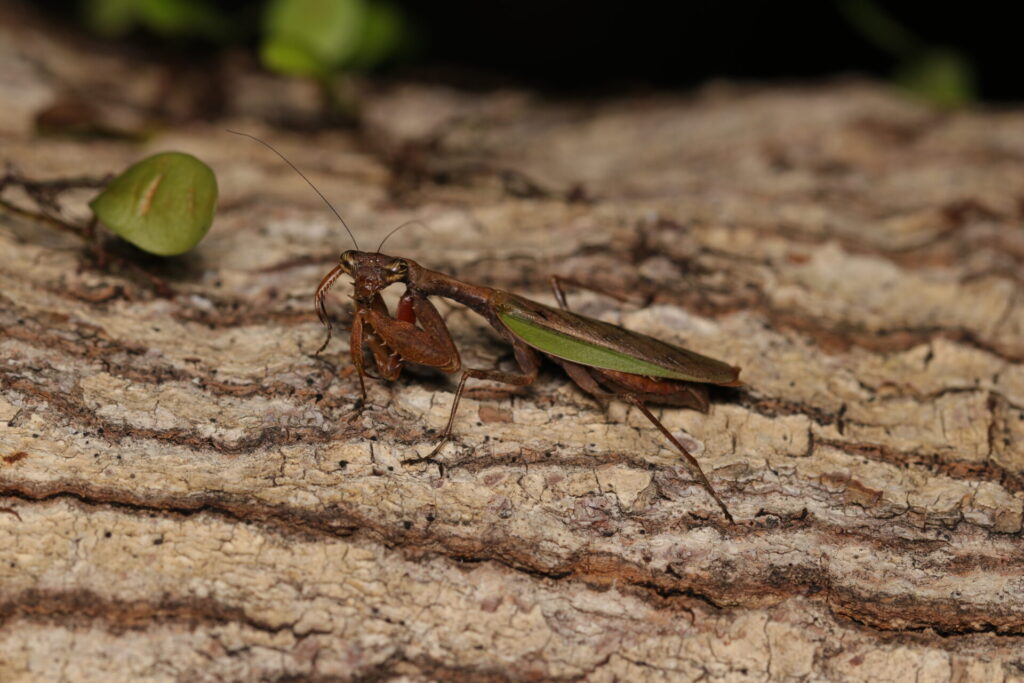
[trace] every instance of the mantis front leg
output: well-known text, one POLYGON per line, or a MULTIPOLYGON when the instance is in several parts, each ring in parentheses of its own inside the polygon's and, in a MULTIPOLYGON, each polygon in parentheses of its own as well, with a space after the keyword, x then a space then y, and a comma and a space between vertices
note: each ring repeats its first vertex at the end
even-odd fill
MULTIPOLYGON (((406 361, 437 368, 448 373, 457 372, 461 366, 461 360, 446 324, 434 305, 425 296, 408 290, 400 300, 396 317, 391 317, 382 300, 361 311, 362 324, 353 326, 353 345, 357 334, 361 346, 364 326, 370 329, 365 340, 374 353, 380 373, 387 379, 395 379, 406 361)), ((432 459, 449 439, 460 402, 468 379, 485 379, 518 386, 528 385, 536 379, 540 364, 538 355, 527 345, 515 342, 513 348, 521 373, 475 368, 465 369, 460 378, 447 422, 439 442, 428 457, 404 461, 408 463, 432 459)), ((362 362, 362 351, 353 348, 353 363, 362 362)))
POLYGON ((381 295, 377 293, 371 302, 370 308, 356 307, 350 337, 350 353, 353 365, 358 374, 363 402, 366 398, 365 378, 366 368, 363 353, 363 345, 364 341, 370 348, 376 362, 378 372, 384 379, 395 380, 401 372, 402 362, 400 356, 387 348, 386 343, 377 332, 374 323, 381 324, 381 320, 390 320, 389 312, 381 295))
MULTIPOLYGON (((407 291, 398 303, 397 317, 391 317, 382 302, 365 311, 366 324, 373 330, 373 336, 378 340, 378 349, 374 351, 380 369, 383 357, 387 368, 394 368, 396 378, 402 359, 449 373, 457 372, 462 365, 455 343, 440 314, 428 298, 419 293, 407 291), (390 365, 396 358, 397 366, 390 365)), ((452 409, 439 441, 427 457, 403 461, 409 464, 433 459, 452 435, 452 429, 467 382, 471 378, 524 386, 536 380, 542 361, 535 350, 518 341, 513 341, 512 346, 520 373, 469 367, 462 374, 452 402, 452 409)), ((368 337, 368 343, 374 350, 374 342, 368 337)), ((355 326, 353 326, 353 343, 355 339, 355 326)))
POLYGON ((373 332, 367 341, 373 351, 382 375, 388 380, 397 378, 403 362, 409 362, 437 368, 446 373, 456 372, 461 366, 461 359, 445 323, 434 305, 424 296, 414 292, 406 291, 399 303, 397 318, 391 316, 379 294, 375 296, 371 307, 362 310, 364 324, 373 332))

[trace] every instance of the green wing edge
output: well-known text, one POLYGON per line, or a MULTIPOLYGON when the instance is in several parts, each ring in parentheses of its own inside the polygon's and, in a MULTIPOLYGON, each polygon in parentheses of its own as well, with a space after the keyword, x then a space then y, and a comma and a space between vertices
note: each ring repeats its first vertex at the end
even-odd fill
POLYGON ((512 333, 534 348, 562 359, 588 366, 644 376, 666 378, 696 382, 706 382, 707 380, 670 370, 636 357, 558 332, 513 315, 508 311, 499 312, 499 317, 512 333))

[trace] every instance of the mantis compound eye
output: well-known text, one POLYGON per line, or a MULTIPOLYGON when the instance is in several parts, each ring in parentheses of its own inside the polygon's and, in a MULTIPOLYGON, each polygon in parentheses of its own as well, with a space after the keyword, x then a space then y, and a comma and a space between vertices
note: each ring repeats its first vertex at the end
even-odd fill
POLYGON ((404 278, 408 273, 409 268, 407 261, 400 259, 396 259, 387 266, 388 273, 397 279, 404 278))
POLYGON ((339 259, 339 263, 346 272, 351 272, 355 264, 355 260, 353 252, 350 250, 342 253, 339 259))

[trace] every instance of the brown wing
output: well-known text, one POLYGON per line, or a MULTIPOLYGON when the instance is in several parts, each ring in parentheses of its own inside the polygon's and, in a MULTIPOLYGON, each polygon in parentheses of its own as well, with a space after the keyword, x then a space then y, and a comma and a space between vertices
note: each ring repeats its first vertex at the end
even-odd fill
POLYGON ((743 384, 738 380, 739 369, 723 362, 642 334, 568 311, 550 307, 510 293, 498 291, 492 299, 499 317, 509 328, 511 332, 539 350, 584 365, 651 376, 730 386, 743 384))

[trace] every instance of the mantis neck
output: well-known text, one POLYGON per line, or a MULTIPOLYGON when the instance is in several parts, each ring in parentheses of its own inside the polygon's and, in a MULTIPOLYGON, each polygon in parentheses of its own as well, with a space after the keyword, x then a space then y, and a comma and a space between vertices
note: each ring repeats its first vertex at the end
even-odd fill
POLYGON ((487 287, 466 283, 439 272, 426 269, 422 269, 415 281, 414 289, 428 296, 437 296, 453 300, 470 308, 487 319, 492 308, 491 299, 495 291, 487 287))

